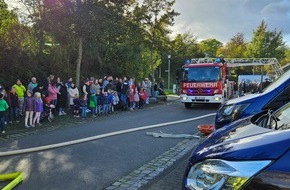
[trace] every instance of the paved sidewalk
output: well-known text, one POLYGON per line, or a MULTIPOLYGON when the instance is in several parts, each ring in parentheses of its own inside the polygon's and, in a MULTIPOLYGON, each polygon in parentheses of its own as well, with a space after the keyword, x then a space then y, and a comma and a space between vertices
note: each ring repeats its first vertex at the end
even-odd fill
POLYGON ((138 190, 178 190, 182 189, 182 182, 184 173, 188 163, 188 160, 190 156, 192 151, 190 151, 185 155, 180 159, 181 160, 176 161, 176 163, 166 170, 160 175, 151 181, 146 185, 145 185, 138 190))
POLYGON ((170 149, 134 171, 123 177, 106 188, 104 190, 136 190, 141 189, 146 190, 152 188, 158 190, 177 189, 181 189, 181 185, 184 168, 187 164, 183 160, 187 158, 192 149, 199 143, 199 139, 194 139, 190 140, 186 139, 179 143, 175 146, 170 149), (176 173, 172 168, 180 168, 176 173), (164 177, 158 177, 159 175, 164 177), (170 180, 167 179, 170 178, 170 180))

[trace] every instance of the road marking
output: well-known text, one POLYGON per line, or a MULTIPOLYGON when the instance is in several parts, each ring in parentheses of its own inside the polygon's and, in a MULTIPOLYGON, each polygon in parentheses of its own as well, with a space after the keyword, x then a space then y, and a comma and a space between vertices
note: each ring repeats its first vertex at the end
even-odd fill
POLYGON ((16 155, 28 153, 37 152, 46 150, 51 149, 63 147, 77 144, 96 140, 109 137, 123 134, 130 133, 143 130, 157 128, 165 126, 178 124, 197 120, 212 116, 213 116, 217 113, 213 113, 209 114, 193 118, 176 121, 163 123, 159 124, 150 125, 137 128, 128 129, 119 131, 112 132, 95 136, 76 140, 60 143, 48 145, 37 147, 24 149, 9 151, 4 152, 0 152, 0 157, 16 155))

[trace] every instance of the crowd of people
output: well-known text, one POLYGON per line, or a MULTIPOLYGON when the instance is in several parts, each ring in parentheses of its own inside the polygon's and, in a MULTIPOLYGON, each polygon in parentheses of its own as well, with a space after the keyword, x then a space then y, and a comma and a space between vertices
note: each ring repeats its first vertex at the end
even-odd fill
POLYGON ((157 97, 159 89, 164 89, 164 82, 162 79, 158 85, 156 81, 152 82, 147 78, 140 82, 136 82, 134 78, 127 79, 126 77, 113 79, 113 76, 108 76, 98 79, 92 77, 83 81, 79 87, 76 86, 72 78, 64 81, 59 77, 55 77, 51 75, 46 79, 39 83, 35 77, 32 77, 27 86, 23 85, 21 80, 17 79, 16 83, 10 87, 5 87, 0 84, 0 109, 1 133, 5 133, 5 128, 6 124, 20 123, 19 119, 22 115, 24 118, 24 126, 27 128, 43 125, 40 123, 43 118, 47 117, 47 112, 60 116, 65 115, 68 110, 73 116, 73 117, 85 119, 88 117, 95 117, 112 113, 121 110, 130 110, 132 111, 144 108, 144 105, 149 104, 149 97, 157 97))
POLYGON ((265 88, 271 83, 269 79, 267 78, 261 83, 260 81, 254 80, 255 81, 247 80, 249 81, 243 80, 238 84, 237 89, 238 95, 241 96, 248 93, 255 93, 260 92, 265 88))

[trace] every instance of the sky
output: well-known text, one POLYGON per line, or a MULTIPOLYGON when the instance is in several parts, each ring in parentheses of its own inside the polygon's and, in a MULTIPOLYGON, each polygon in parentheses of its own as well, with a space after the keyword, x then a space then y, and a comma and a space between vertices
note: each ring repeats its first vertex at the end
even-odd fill
MULTIPOLYGON (((243 33, 246 41, 250 41, 252 37, 253 33, 264 19, 268 27, 268 30, 272 30, 277 29, 278 31, 282 31, 284 41, 290 48, 290 0, 177 0, 173 8, 181 14, 175 19, 175 25, 171 28, 174 34, 189 32, 198 38, 199 41, 206 39, 214 38, 224 43, 229 42, 230 39, 238 33, 243 33)), ((17 0, 4 0, 9 4, 16 4, 17 0)), ((142 2, 142 0, 137 1, 142 2)))
POLYGON ((250 41, 254 32, 261 23, 263 19, 266 22, 268 30, 272 31, 272 30, 277 29, 278 31, 282 31, 284 41, 290 48, 290 0, 176 0, 174 7, 174 9, 181 14, 175 19, 175 24, 172 29, 174 33, 180 33, 189 32, 194 35, 200 40, 214 38, 224 43, 229 42, 230 39, 238 33, 243 33, 246 41, 250 41))

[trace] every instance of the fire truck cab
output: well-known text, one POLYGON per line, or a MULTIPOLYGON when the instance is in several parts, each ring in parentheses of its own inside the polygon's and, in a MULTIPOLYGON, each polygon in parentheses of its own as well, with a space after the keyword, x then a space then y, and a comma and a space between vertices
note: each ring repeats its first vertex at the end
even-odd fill
POLYGON ((227 89, 227 67, 225 63, 215 63, 214 61, 203 59, 205 60, 197 60, 193 59, 190 64, 184 65, 182 69, 182 74, 180 95, 181 101, 185 106, 186 108, 190 108, 193 103, 197 104, 198 103, 220 103, 224 101, 228 96, 227 89))
POLYGON ((180 97, 186 108, 190 108, 192 104, 200 104, 215 103, 219 104, 233 97, 234 93, 234 82, 227 79, 229 74, 228 69, 232 67, 247 66, 260 66, 271 65, 276 74, 276 76, 280 76, 284 73, 280 66, 280 65, 276 58, 231 58, 227 59, 225 63, 216 62, 214 58, 196 58, 192 59, 190 63, 186 64, 182 67, 182 76, 180 86, 180 97))

